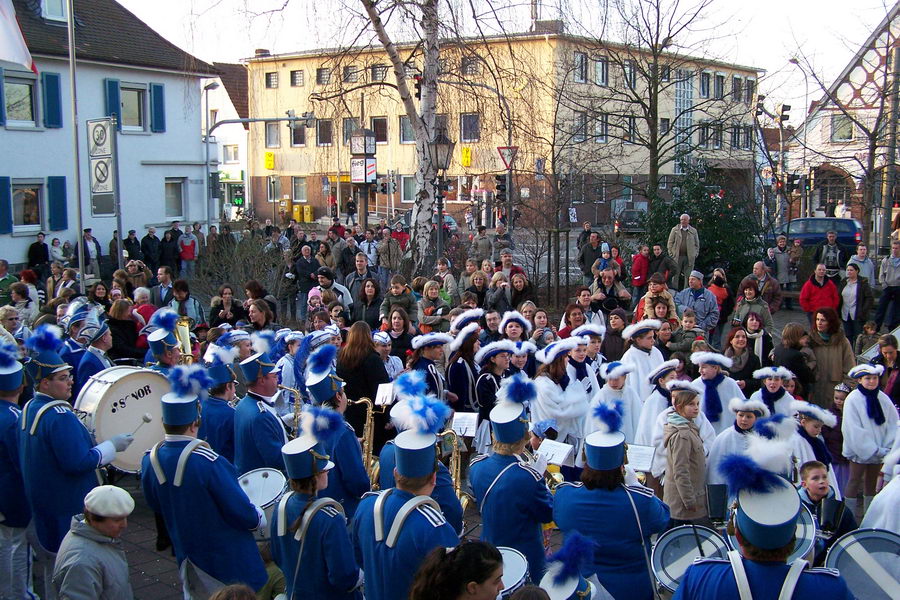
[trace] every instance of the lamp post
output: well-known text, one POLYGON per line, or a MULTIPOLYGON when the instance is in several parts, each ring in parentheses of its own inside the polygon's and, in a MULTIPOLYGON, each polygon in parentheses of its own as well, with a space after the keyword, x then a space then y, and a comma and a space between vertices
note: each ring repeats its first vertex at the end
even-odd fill
POLYGON ((434 187, 436 192, 437 214, 437 257, 441 259, 443 255, 444 197, 444 183, 438 175, 441 171, 445 172, 449 167, 452 157, 455 143, 446 136, 445 129, 441 128, 437 132, 433 140, 428 144, 429 158, 435 170, 435 176, 434 187))
POLYGON ((210 126, 209 91, 217 89, 220 87, 218 82, 214 80, 203 87, 206 108, 205 123, 205 171, 206 193, 207 231, 208 236, 212 223, 212 196, 210 170, 210 126))

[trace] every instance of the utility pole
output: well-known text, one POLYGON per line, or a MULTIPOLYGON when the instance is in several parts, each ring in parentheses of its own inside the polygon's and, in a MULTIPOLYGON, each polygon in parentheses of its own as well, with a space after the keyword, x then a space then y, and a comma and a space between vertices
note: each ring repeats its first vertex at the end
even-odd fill
POLYGON ((893 48, 892 75, 890 81, 890 97, 891 109, 888 136, 888 153, 885 176, 884 189, 882 195, 883 217, 883 225, 881 234, 883 246, 890 248, 890 237, 892 221, 892 212, 896 181, 897 135, 897 120, 900 114, 900 68, 897 61, 900 60, 900 47, 893 48))

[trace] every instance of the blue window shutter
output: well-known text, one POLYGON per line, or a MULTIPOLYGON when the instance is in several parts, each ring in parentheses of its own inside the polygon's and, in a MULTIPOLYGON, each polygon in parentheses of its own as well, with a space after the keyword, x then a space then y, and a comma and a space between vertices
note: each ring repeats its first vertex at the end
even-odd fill
POLYGON ((105 97, 105 114, 108 116, 115 116, 117 120, 118 129, 121 129, 121 114, 120 83, 118 79, 104 79, 105 97))
POLYGON ((11 178, 0 176, 0 234, 11 234, 13 223, 12 212, 12 203, 11 178))
POLYGON ((49 229, 52 231, 62 231, 68 228, 66 176, 51 176, 47 178, 47 190, 49 213, 49 229))
POLYGON ((49 128, 62 128, 62 109, 61 86, 61 78, 59 73, 41 72, 44 127, 49 128))
POLYGON ((150 84, 150 89, 151 119, 150 128, 152 132, 166 132, 164 84, 150 84))
POLYGON ((5 102, 4 93, 4 72, 3 68, 0 68, 0 126, 5 126, 6 122, 5 102))

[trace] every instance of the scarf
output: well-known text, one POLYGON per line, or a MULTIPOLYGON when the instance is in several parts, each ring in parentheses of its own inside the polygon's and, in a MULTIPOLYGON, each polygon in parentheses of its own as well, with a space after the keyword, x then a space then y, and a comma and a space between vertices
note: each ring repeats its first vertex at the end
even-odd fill
POLYGON ((722 372, 710 380, 702 379, 701 380, 705 387, 704 399, 705 399, 704 413, 710 422, 718 422, 723 410, 722 402, 716 387, 724 380, 725 376, 722 372))
POLYGON ((764 384, 761 388, 761 396, 763 401, 766 405, 771 415, 776 415, 775 403, 782 398, 788 392, 782 387, 776 392, 771 394, 764 384))
POLYGON ((760 365, 764 365, 763 348, 763 343, 764 331, 762 329, 754 333, 745 330, 748 338, 753 344, 753 354, 755 354, 760 361, 760 365))
POLYGON ((577 361, 570 357, 569 358, 569 364, 574 368, 577 380, 581 381, 588 378, 588 365, 586 360, 581 362, 577 361))
POLYGON ((667 400, 667 404, 671 405, 671 392, 657 382, 654 385, 655 390, 662 396, 667 400))
POLYGON ((739 427, 737 421, 733 422, 733 427, 735 431, 742 435, 746 435, 750 430, 744 430, 739 427))
POLYGON ((725 356, 732 358, 733 363, 730 372, 735 373, 743 370, 749 360, 750 353, 749 349, 745 349, 741 354, 737 354, 730 346, 725 352, 725 356))
POLYGON ((668 424, 675 426, 684 425, 691 423, 690 420, 680 415, 677 412, 673 411, 668 414, 667 419, 668 424))
POLYGON ((857 390, 865 397, 866 403, 866 410, 868 418, 874 421, 877 426, 882 426, 885 422, 885 416, 878 398, 880 387, 873 390, 868 390, 861 385, 857 385, 857 390))
POLYGON ((557 383, 564 392, 567 388, 570 382, 570 380, 567 374, 563 374, 559 381, 557 383))
POLYGON ((816 460, 828 466, 830 466, 833 461, 832 456, 823 440, 818 437, 811 437, 801 425, 798 425, 798 432, 801 438, 807 441, 812 448, 816 460))

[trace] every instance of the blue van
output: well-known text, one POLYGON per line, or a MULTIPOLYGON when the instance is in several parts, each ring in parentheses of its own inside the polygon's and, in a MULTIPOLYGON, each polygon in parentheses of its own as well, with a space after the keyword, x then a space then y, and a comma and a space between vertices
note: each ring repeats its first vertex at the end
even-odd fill
POLYGON ((848 248, 853 248, 862 241, 863 228, 859 220, 848 218, 820 217, 813 217, 809 218, 797 218, 774 228, 774 233, 768 237, 767 242, 773 246, 779 235, 785 235, 789 241, 796 239, 802 240, 805 245, 820 243, 824 241, 828 231, 835 231, 837 235, 837 242, 848 248))

